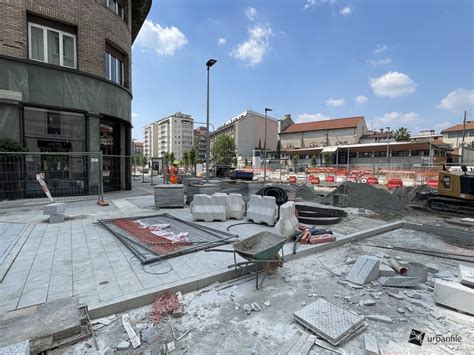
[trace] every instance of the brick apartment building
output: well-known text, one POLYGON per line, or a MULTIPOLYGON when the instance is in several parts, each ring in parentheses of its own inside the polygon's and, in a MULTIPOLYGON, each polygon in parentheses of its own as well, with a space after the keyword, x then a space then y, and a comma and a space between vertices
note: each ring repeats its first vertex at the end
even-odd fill
MULTIPOLYGON (((131 47, 151 7, 151 0, 0 0, 1 19, 0 24, 0 138, 12 138, 21 143, 28 152, 57 152, 66 153, 89 152, 101 152, 106 155, 129 155, 131 146, 131 47)), ((74 184, 81 187, 83 193, 93 193, 97 188, 99 179, 97 159, 69 156, 51 158, 47 155, 32 155, 29 159, 35 166, 30 172, 46 171, 46 180, 48 176, 46 165, 64 168, 60 175, 64 184, 74 184)), ((112 187, 111 179, 104 179, 105 190, 130 189, 130 170, 126 159, 104 159, 103 167, 105 174, 118 177, 112 187)), ((35 178, 27 171, 26 180, 35 178)))

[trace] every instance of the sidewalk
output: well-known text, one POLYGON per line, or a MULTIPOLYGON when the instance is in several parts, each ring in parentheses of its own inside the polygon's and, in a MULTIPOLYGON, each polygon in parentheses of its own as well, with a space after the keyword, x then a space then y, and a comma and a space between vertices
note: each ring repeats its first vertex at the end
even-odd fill
MULTIPOLYGON (((147 207, 152 204, 152 195, 139 198, 119 198, 116 204, 112 198, 108 207, 99 207, 93 202, 72 202, 68 204, 67 215, 79 213, 78 218, 59 224, 52 224, 41 222, 45 219, 39 207, 26 211, 26 215, 7 213, 0 216, 0 220, 12 222, 30 220, 34 225, 25 242, 0 286, 0 313, 45 302, 49 300, 77 295, 82 302, 95 309, 119 300, 123 301, 148 292, 153 293, 157 290, 194 280, 204 279, 210 275, 228 272, 228 265, 233 264, 233 255, 226 253, 210 253, 198 252, 170 259, 151 266, 142 266, 125 247, 110 233, 102 227, 94 223, 97 219, 124 216, 150 215, 165 212, 186 220, 193 219, 188 208, 156 211, 147 207), (140 207, 136 204, 142 204, 146 207, 140 207)), ((358 231, 383 224, 383 222, 362 217, 351 218, 331 227, 338 237, 358 231)), ((272 228, 260 225, 249 224, 232 228, 231 232, 238 233, 242 239, 262 230, 271 230, 272 228)), ((229 220, 225 222, 213 222, 205 225, 224 231, 227 226, 244 221, 229 220)), ((285 245, 285 254, 291 253, 292 243, 285 245)), ((298 246, 299 250, 304 250, 306 246, 298 246)))

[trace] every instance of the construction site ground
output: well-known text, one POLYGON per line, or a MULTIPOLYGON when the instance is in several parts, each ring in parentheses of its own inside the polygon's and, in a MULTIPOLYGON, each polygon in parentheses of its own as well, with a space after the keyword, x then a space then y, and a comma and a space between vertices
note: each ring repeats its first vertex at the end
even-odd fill
MULTIPOLYGON (((143 266, 112 234, 95 222, 100 219, 149 215, 166 212, 185 220, 193 220, 189 208, 157 210, 153 207, 153 196, 142 188, 137 197, 130 193, 108 195, 108 207, 100 207, 92 200, 67 202, 67 222, 49 225, 39 206, 24 206, 0 209, 0 232, 9 231, 8 241, 0 248, 10 255, 0 257, 0 313, 64 297, 76 296, 99 316, 110 315, 114 305, 120 304, 130 314, 132 326, 138 333, 152 326, 149 316, 150 306, 135 308, 136 301, 146 295, 152 300, 155 295, 168 289, 178 290, 184 284, 195 291, 184 294, 184 316, 173 320, 176 338, 190 330, 180 341, 175 340, 176 353, 276 353, 301 326, 293 321, 292 313, 319 296, 362 315, 384 315, 392 318, 392 323, 383 323, 369 319, 367 332, 376 336, 381 350, 388 352, 474 352, 474 319, 468 315, 434 304, 432 287, 424 283, 414 289, 421 299, 405 289, 384 288, 376 283, 354 288, 342 281, 352 264, 360 255, 397 256, 404 261, 435 262, 444 270, 456 273, 457 261, 372 247, 366 244, 392 245, 449 250, 459 247, 472 249, 472 245, 458 245, 452 240, 412 230, 399 229, 316 253, 316 246, 298 245, 299 258, 288 261, 276 274, 266 277, 262 290, 256 291, 254 277, 212 284, 214 276, 230 272, 228 266, 234 262, 232 254, 198 252, 173 258, 150 266, 143 266), (422 348, 407 342, 412 328, 431 334, 458 335, 464 340, 454 344, 423 344, 422 348), (263 310, 246 315, 243 305, 257 302, 263 310), (376 300, 375 306, 358 305, 368 298, 376 300), (395 298, 387 293, 396 293, 401 297, 395 298), (268 300, 271 306, 263 305, 268 300)), ((368 211, 357 209, 346 209, 350 213, 339 223, 328 227, 340 240, 348 235, 389 223, 385 215, 383 220, 368 211)), ((118 311, 114 322, 96 331, 100 354, 115 351, 120 342, 128 339, 118 311)), ((154 326, 158 333, 155 342, 125 351, 139 353, 149 349, 154 353, 173 340, 170 320, 166 319, 154 326)), ((444 218, 418 212, 405 216, 404 220, 419 223, 447 226, 455 232, 457 227, 446 224, 444 218)), ((271 231, 273 227, 251 224, 230 228, 242 239, 260 231, 271 231)), ((98 353, 90 339, 57 352, 81 352, 98 353)), ((359 335, 341 346, 348 353, 361 353, 363 338, 359 335)), ((225 231, 228 226, 243 221, 230 220, 203 224, 225 231)), ((284 250, 286 255, 292 254, 292 243, 286 243, 284 250)), ((324 349, 313 346, 313 351, 320 354, 324 349)))

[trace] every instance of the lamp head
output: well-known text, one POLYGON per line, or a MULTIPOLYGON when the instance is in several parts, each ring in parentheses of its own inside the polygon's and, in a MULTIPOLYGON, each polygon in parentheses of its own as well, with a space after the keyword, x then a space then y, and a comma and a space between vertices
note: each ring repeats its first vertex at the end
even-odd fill
POLYGON ((217 61, 218 60, 213 59, 209 59, 206 64, 207 67, 209 68, 213 66, 217 61))

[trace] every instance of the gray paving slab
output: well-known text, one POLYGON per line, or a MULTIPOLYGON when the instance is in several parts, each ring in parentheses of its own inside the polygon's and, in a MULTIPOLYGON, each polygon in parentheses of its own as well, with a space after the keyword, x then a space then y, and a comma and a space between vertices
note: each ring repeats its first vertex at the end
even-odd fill
POLYGON ((22 233, 26 228, 28 224, 20 223, 0 223, 0 265, 4 263, 9 253, 13 248, 15 244, 19 239, 22 233))

